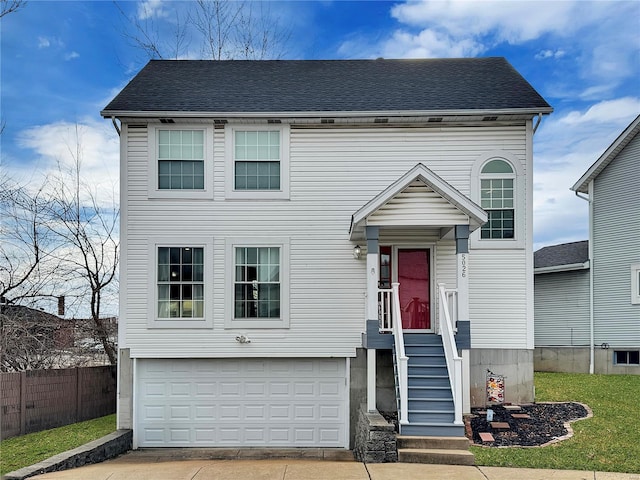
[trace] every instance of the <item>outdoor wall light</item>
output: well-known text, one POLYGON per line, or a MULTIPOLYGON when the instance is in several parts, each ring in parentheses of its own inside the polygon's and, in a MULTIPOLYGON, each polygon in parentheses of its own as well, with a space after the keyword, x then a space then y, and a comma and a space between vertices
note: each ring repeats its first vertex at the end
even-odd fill
POLYGON ((353 252, 353 256, 355 259, 359 259, 361 258, 362 250, 360 246, 358 245, 357 244, 354 248, 353 252))

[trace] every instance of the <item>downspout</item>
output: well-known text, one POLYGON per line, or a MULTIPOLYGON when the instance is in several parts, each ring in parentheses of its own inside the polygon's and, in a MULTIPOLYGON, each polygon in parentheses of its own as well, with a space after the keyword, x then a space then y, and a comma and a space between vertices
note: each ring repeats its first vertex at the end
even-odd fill
MULTIPOLYGON (((575 193, 577 197, 586 201, 589 203, 589 232, 588 245, 589 267, 589 304, 590 350, 589 373, 594 375, 595 351, 594 312, 594 306, 593 289, 594 291, 593 280, 594 276, 593 271, 594 264, 593 259, 593 202, 591 196, 581 196, 576 189, 575 193)), ((589 184, 589 191, 591 195, 593 191, 593 180, 589 184)))
POLYGON ((542 117, 542 113, 538 113, 537 116, 537 121, 533 128, 532 133, 534 136, 538 128, 541 123, 542 117))
POLYGON ((119 137, 121 134, 121 130, 116 121, 116 117, 114 116, 112 116, 111 119, 114 127, 119 137))

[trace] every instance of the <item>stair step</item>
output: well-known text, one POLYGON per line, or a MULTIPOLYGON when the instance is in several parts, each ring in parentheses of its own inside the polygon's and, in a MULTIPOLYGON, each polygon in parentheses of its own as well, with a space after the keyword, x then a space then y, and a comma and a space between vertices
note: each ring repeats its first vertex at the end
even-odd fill
POLYGON ((408 419, 410 423, 419 422, 423 422, 430 423, 428 422, 447 423, 453 423, 456 414, 452 411, 413 411, 409 410, 408 415, 408 419))
POLYGON ((448 386, 408 386, 408 395, 409 399, 425 399, 423 398, 432 399, 453 399, 450 387, 448 386))
POLYGON ((469 451, 457 450, 435 449, 398 449, 398 461, 405 463, 443 464, 448 465, 475 465, 475 459, 473 454, 469 451))
POLYGON ((457 437, 420 436, 419 436, 396 435, 398 449, 435 449, 458 450, 468 450, 471 443, 465 436, 457 437))
POLYGON ((435 436, 458 437, 464 436, 464 425, 455 425, 451 422, 415 422, 408 424, 400 424, 400 435, 417 436, 435 436))
POLYGON ((454 409, 454 404, 452 398, 447 399, 445 398, 409 398, 408 402, 408 406, 409 410, 419 411, 420 410, 435 410, 454 409))

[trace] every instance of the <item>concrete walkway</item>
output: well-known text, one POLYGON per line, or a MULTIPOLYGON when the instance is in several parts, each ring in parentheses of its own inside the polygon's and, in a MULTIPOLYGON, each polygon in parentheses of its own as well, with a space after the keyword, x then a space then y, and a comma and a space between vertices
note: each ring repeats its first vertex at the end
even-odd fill
POLYGON ((457 480, 640 480, 640 475, 581 471, 518 469, 507 468, 395 463, 389 464, 363 464, 352 460, 279 458, 258 460, 240 458, 211 460, 190 458, 186 455, 180 458, 176 455, 149 452, 144 450, 130 452, 115 459, 74 469, 31 477, 40 480, 250 480, 457 480))

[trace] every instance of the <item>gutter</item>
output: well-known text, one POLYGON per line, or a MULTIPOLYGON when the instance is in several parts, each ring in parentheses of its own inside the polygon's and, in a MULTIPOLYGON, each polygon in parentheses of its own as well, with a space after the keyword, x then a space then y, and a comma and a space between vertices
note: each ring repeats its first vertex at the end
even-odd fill
POLYGON ((159 117, 194 118, 216 117, 221 118, 310 118, 333 117, 351 118, 372 117, 378 116, 383 117, 405 117, 428 116, 434 117, 457 116, 485 116, 508 115, 537 115, 540 119, 542 114, 550 114, 554 109, 549 108, 522 109, 469 110, 465 109, 455 110, 418 110, 346 111, 302 111, 268 112, 233 112, 158 111, 103 110, 99 113, 105 118, 112 117, 155 118, 159 117))
MULTIPOLYGON (((589 373, 594 374, 595 349, 594 312, 594 300, 593 295, 594 287, 593 283, 594 277, 593 268, 589 268, 589 306, 590 350, 589 373)), ((589 227, 588 250, 589 262, 592 262, 593 256, 593 188, 594 186, 593 179, 589 182, 589 196, 581 196, 578 191, 574 191, 577 197, 588 202, 589 206, 589 227)))
POLYGON ((571 271, 590 269, 590 262, 588 259, 586 262, 580 263, 557 265, 552 266, 535 268, 534 270, 534 274, 540 274, 571 271))

